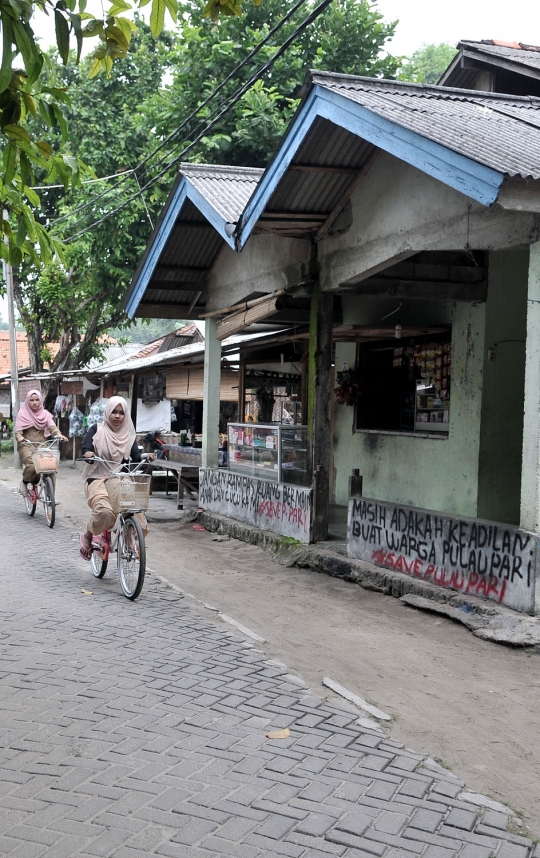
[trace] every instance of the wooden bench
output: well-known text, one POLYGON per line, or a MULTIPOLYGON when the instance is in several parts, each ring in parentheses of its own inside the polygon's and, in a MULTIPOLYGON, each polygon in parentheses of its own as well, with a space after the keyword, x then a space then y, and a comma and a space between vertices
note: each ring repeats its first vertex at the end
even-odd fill
MULTIPOLYGON (((183 509, 184 490, 186 489, 193 495, 198 496, 198 487, 192 482, 195 476, 198 481, 199 470, 198 466, 191 466, 179 462, 161 459, 148 463, 153 477, 156 472, 165 472, 166 488, 166 495, 169 495, 169 474, 173 473, 177 481, 177 509, 183 509)), ((150 494, 152 494, 152 482, 150 494)))

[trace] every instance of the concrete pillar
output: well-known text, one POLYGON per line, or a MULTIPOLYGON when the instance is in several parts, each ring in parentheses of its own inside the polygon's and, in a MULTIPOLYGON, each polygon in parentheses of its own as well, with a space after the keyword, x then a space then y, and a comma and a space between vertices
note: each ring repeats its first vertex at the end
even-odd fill
POLYGON ((528 281, 526 335, 524 417, 521 487, 521 509, 520 522, 522 527, 536 532, 540 532, 540 241, 530 246, 528 281))
POLYGON ((202 466, 208 468, 217 468, 219 461, 219 421, 220 399, 221 353, 221 342, 216 338, 218 320, 214 318, 206 319, 205 330, 204 376, 203 411, 202 432, 203 436, 202 445, 202 466))
POLYGON ((318 276, 313 283, 311 302, 308 368, 308 435, 312 452, 313 492, 312 538, 315 541, 325 540, 328 530, 329 480, 331 457, 331 421, 332 369, 331 365, 333 314, 333 294, 321 292, 318 276))

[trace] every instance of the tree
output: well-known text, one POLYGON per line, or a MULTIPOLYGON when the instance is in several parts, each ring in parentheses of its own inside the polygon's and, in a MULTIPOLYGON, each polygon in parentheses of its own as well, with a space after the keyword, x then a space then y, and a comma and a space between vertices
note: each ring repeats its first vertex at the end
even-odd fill
MULTIPOLYGON (((44 171, 46 182, 60 181, 66 187, 79 184, 84 171, 80 162, 62 149, 56 153, 42 135, 46 128, 58 128, 64 145, 68 136, 64 112, 69 99, 65 88, 52 86, 46 80, 47 56, 36 40, 32 17, 39 10, 54 16, 58 53, 66 66, 70 57, 70 40, 76 44, 76 63, 80 58, 84 39, 98 39, 99 43, 93 53, 88 66, 88 75, 94 78, 101 70, 110 76, 114 60, 126 57, 135 25, 124 13, 147 4, 150 0, 112 0, 100 19, 87 10, 85 0, 3 0, 0 4, 0 27, 2 31, 3 48, 0 69, 0 141, 2 148, 2 168, 0 172, 0 202, 10 217, 1 219, 0 257, 17 267, 26 256, 37 266, 62 252, 60 245, 51 238, 46 228, 33 215, 40 206, 40 198, 32 187, 35 182, 35 169, 44 171), (29 134, 27 118, 33 118, 38 133, 29 134)), ((166 10, 176 22, 176 0, 151 0, 150 23, 153 35, 157 36, 163 29, 166 10)))
MULTIPOLYGON (((382 16, 365 0, 336 0, 299 36, 289 49, 203 140, 197 147, 196 160, 237 165, 266 166, 285 130, 296 107, 307 69, 314 68, 354 74, 395 78, 401 61, 391 56, 381 54, 386 42, 394 35, 395 23, 383 23, 382 16)), ((158 134, 165 135, 201 104, 205 97, 215 89, 268 33, 290 8, 290 0, 264 0, 263 6, 247 6, 242 18, 225 17, 216 24, 204 19, 202 11, 195 1, 181 0, 179 8, 182 35, 170 57, 172 84, 147 105, 147 122, 156 127, 158 134)), ((315 6, 314 0, 310 0, 298 12, 241 72, 241 81, 247 80, 276 50, 315 6)), ((215 106, 213 102, 197 111, 197 117, 178 139, 177 150, 196 136, 198 130, 211 118, 215 106)), ((240 84, 236 77, 222 91, 217 99, 222 106, 240 84)))
MULTIPOLYGON (((54 259, 37 273, 31 264, 21 265, 14 284, 17 307, 28 334, 32 371, 42 371, 44 362, 49 362, 52 370, 80 368, 102 351, 103 336, 108 329, 128 322, 120 305, 137 262, 144 250, 151 227, 150 218, 157 216, 160 200, 140 198, 119 214, 112 229, 109 221, 66 246, 62 260, 54 259), (51 361, 44 344, 51 341, 58 342, 61 348, 51 361)), ((70 157, 84 159, 100 176, 115 174, 137 163, 155 144, 152 130, 139 124, 138 110, 145 99, 158 88, 167 66, 170 37, 165 33, 156 41, 142 22, 138 22, 138 31, 122 64, 114 67, 110 77, 100 76, 96 81, 88 78, 89 58, 77 69, 52 66, 50 76, 57 85, 69 85, 72 105, 66 110, 71 135, 64 145, 59 135, 49 137, 52 150, 64 146, 70 157)), ((43 193, 42 216, 46 222, 55 221, 59 215, 64 219, 62 223, 69 234, 79 222, 78 208, 104 186, 100 182, 71 190, 66 196, 56 188, 43 193)))
POLYGON ((448 43, 424 44, 409 57, 403 65, 399 77, 403 80, 408 80, 417 83, 436 84, 456 55, 456 49, 448 43))

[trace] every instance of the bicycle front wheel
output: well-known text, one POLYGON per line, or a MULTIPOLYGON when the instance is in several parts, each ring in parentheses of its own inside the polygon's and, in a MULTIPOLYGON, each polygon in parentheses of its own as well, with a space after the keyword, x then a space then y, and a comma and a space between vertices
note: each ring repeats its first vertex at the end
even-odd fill
POLYGON ((145 541, 141 526, 137 519, 131 517, 125 519, 119 534, 118 547, 118 570, 121 587, 124 594, 128 599, 133 600, 139 596, 144 583, 146 560, 145 541))
POLYGON ((47 524, 49 528, 53 528, 55 521, 55 494, 53 482, 51 476, 46 476, 42 478, 42 498, 47 524))

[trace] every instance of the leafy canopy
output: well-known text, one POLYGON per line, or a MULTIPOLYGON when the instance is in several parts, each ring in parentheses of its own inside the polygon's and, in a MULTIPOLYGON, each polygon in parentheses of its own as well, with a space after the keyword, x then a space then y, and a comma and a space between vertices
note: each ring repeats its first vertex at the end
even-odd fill
POLYGON ((409 80, 417 83, 436 84, 456 55, 457 50, 449 44, 444 42, 439 44, 424 44, 417 50, 404 63, 399 76, 403 80, 409 80))
MULTIPOLYGON (((376 8, 365 0, 333 0, 326 10, 298 36, 284 55, 277 60, 268 73, 253 86, 197 147, 196 159, 205 162, 252 166, 266 166, 286 129, 297 104, 307 68, 320 69, 353 74, 395 78, 401 61, 389 55, 381 55, 387 41, 394 35, 395 23, 385 23, 376 8)), ((197 117, 178 144, 178 150, 195 137, 198 130, 212 117, 216 105, 201 106, 203 101, 235 68, 285 15, 292 5, 291 0, 264 0, 263 6, 246 6, 241 19, 231 16, 222 18, 217 26, 204 18, 203 11, 196 1, 179 0, 179 12, 182 34, 170 54, 172 83, 144 108, 146 120, 163 137, 187 115, 198 109, 197 117)), ((241 82, 245 81, 261 67, 317 4, 314 0, 308 0, 301 8, 241 71, 241 82)), ((235 77, 220 93, 218 100, 223 107, 241 83, 235 77)))

